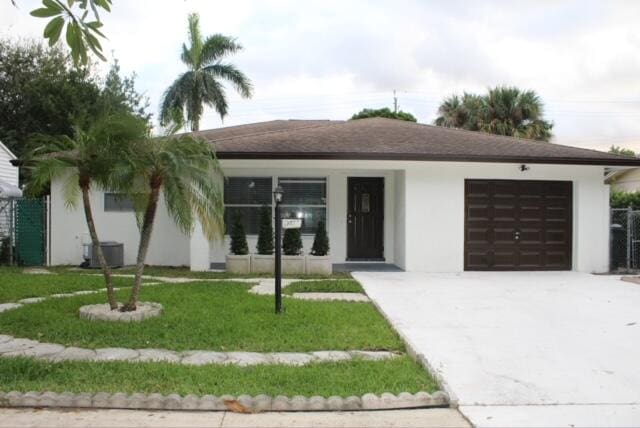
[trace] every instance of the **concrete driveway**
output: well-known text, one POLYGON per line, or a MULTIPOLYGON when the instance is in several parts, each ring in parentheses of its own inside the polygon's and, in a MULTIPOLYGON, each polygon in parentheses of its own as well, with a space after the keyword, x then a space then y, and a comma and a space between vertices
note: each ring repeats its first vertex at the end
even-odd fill
POLYGON ((591 275, 573 272, 466 272, 461 274, 387 273, 361 272, 354 275, 396 328, 430 363, 441 375, 458 399, 463 413, 477 426, 640 426, 640 285, 621 281, 619 277, 591 275))

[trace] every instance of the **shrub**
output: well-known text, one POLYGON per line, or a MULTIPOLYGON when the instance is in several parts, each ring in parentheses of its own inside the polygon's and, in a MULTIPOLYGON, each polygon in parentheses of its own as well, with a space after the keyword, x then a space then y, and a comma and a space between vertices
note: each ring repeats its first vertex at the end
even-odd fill
POLYGON ((11 265, 11 251, 10 245, 11 247, 11 241, 10 237, 4 237, 0 236, 0 265, 11 265))
POLYGON ((329 244, 329 239, 327 234, 325 222, 324 220, 320 220, 317 225, 313 245, 311 250, 311 254, 315 256, 326 256, 329 252, 330 247, 329 244))
POLYGON ((262 206, 260 213, 260 225, 257 246, 256 246, 258 254, 265 255, 271 255, 274 251, 274 234, 271 216, 271 208, 268 206, 262 206))
POLYGON ((610 196, 610 208, 626 208, 630 207, 633 209, 640 209, 640 192, 628 192, 616 190, 612 190, 610 196))
POLYGON ((294 229, 286 229, 284 233, 283 242, 282 246, 284 254, 292 256, 295 255, 299 255, 303 246, 301 238, 301 233, 299 228, 294 229))
POLYGON ((230 249, 231 253, 235 255, 245 255, 249 253, 245 230, 242 221, 242 215, 238 212, 233 218, 230 233, 230 240, 231 238, 230 249))

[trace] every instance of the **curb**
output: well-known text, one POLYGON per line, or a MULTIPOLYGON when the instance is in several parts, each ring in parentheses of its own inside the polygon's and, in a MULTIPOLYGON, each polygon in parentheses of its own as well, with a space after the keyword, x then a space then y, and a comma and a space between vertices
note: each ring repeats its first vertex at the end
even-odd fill
POLYGON ((258 395, 254 397, 247 395, 233 396, 229 395, 217 396, 209 395, 199 396, 191 394, 183 397, 177 394, 161 395, 163 394, 119 393, 112 394, 101 392, 93 394, 87 393, 74 394, 69 392, 57 393, 49 391, 42 393, 32 391, 24 393, 12 391, 7 393, 0 391, 0 407, 74 408, 117 409, 166 410, 214 411, 233 411, 243 413, 255 413, 269 411, 289 412, 302 411, 343 411, 366 410, 383 410, 440 407, 449 407, 449 397, 443 391, 437 391, 432 394, 421 392, 414 394, 403 392, 399 394, 383 393, 379 396, 369 393, 360 397, 354 396, 347 397, 333 396, 327 398, 320 396, 305 397, 301 396, 288 397, 281 395, 276 396, 258 395))

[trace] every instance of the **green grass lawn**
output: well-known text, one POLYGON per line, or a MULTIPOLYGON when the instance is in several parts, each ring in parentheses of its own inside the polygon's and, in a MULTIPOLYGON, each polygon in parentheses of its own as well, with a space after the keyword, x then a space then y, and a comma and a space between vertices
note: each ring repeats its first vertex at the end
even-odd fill
POLYGON ((358 282, 352 279, 340 279, 338 280, 325 280, 293 282, 283 289, 283 293, 288 294, 308 292, 335 292, 358 293, 364 293, 364 290, 358 282))
MULTIPOLYGON (((102 276, 69 274, 61 275, 52 274, 48 275, 34 274, 23 274, 20 270, 13 268, 0 268, 0 303, 13 302, 24 298, 35 297, 42 297, 54 294, 86 290, 91 290, 104 288, 104 280, 102 276)), ((128 287, 132 286, 132 280, 125 278, 113 278, 114 287, 128 287)))
POLYGON ((108 362, 100 363, 78 362, 51 363, 23 358, 0 358, 0 390, 9 391, 99 392, 156 393, 231 395, 250 394, 324 396, 339 395, 344 396, 388 392, 392 393, 425 391, 430 392, 437 389, 437 384, 424 370, 407 357, 402 357, 392 360, 375 362, 360 360, 336 363, 318 363, 300 367, 269 365, 246 367, 212 365, 202 366, 183 366, 165 363, 140 363, 108 362))
MULTIPOLYGON (((262 278, 273 277, 273 274, 237 274, 225 272, 198 272, 190 271, 188 267, 146 266, 144 272, 145 275, 153 276, 174 277, 181 277, 201 279, 221 279, 244 278, 254 278, 258 277, 262 278)), ((347 279, 352 277, 348 272, 338 272, 329 276, 321 275, 284 275, 284 277, 307 279, 340 278, 347 279)), ((58 267, 47 268, 53 271, 58 272, 74 274, 87 272, 70 266, 60 266, 58 267)), ((135 267, 124 267, 112 270, 114 274, 135 274, 135 267)))
MULTIPOLYGON (((282 351, 348 350, 352 349, 375 350, 404 350, 403 343, 371 303, 315 302, 290 299, 285 300, 285 314, 274 315, 274 296, 260 296, 248 293, 249 285, 227 282, 195 282, 186 284, 167 284, 143 288, 140 300, 162 303, 166 312, 160 317, 126 325, 110 322, 79 320, 78 309, 82 305, 106 302, 104 295, 88 295, 51 300, 0 313, 0 333, 67 345, 92 348, 105 347, 158 348, 181 350, 255 351, 259 352, 282 351)), ((128 289, 118 293, 120 302, 128 296, 128 289)))

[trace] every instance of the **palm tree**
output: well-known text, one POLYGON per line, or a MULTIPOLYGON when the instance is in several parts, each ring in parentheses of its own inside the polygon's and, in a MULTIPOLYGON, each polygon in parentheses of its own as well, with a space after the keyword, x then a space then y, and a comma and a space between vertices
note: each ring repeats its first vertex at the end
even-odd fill
POLYGON ((127 311, 136 310, 148 250, 159 200, 162 194, 168 212, 180 230, 185 233, 191 233, 196 219, 200 222, 204 233, 211 240, 221 236, 224 222, 224 208, 221 188, 222 174, 219 164, 212 149, 208 143, 189 134, 171 135, 138 141, 132 148, 129 165, 138 177, 127 191, 132 195, 140 220, 140 239, 136 262, 135 281, 129 300, 120 310, 127 311))
POLYGON ((113 288, 110 268, 107 264, 101 248, 90 201, 90 192, 93 184, 103 188, 109 188, 119 159, 127 150, 128 144, 137 139, 144 138, 147 133, 147 122, 132 115, 119 114, 101 117, 88 129, 75 128, 73 136, 59 136, 55 137, 40 135, 34 137, 35 148, 26 155, 25 166, 32 170, 27 191, 41 193, 55 179, 64 179, 64 195, 67 206, 76 207, 78 192, 82 194, 83 208, 93 247, 96 252, 105 280, 108 302, 112 311, 118 308, 113 288))
POLYGON ((482 123, 479 130, 495 134, 549 141, 553 124, 542 119, 543 105, 539 96, 533 90, 522 91, 514 87, 497 87, 490 90, 483 100, 480 112, 482 123))
POLYGON ((543 104, 538 95, 533 91, 522 91, 514 87, 497 87, 489 90, 486 95, 479 95, 464 93, 462 97, 454 95, 445 99, 441 104, 438 110, 439 115, 434 122, 436 125, 517 137, 548 141, 552 136, 551 130, 554 124, 543 119, 543 104))
POLYGON ((246 76, 232 64, 222 62, 225 57, 241 50, 242 46, 232 38, 219 34, 215 34, 204 39, 201 34, 198 14, 190 14, 188 18, 189 47, 183 44, 181 57, 182 61, 189 69, 179 76, 164 93, 161 104, 160 121, 165 125, 170 123, 173 118, 173 111, 178 110, 184 118, 186 108, 186 121, 190 122, 191 131, 198 131, 204 104, 215 109, 222 119, 227 114, 228 106, 224 87, 220 80, 226 80, 233 84, 242 97, 249 98, 252 94, 252 84, 246 76))

